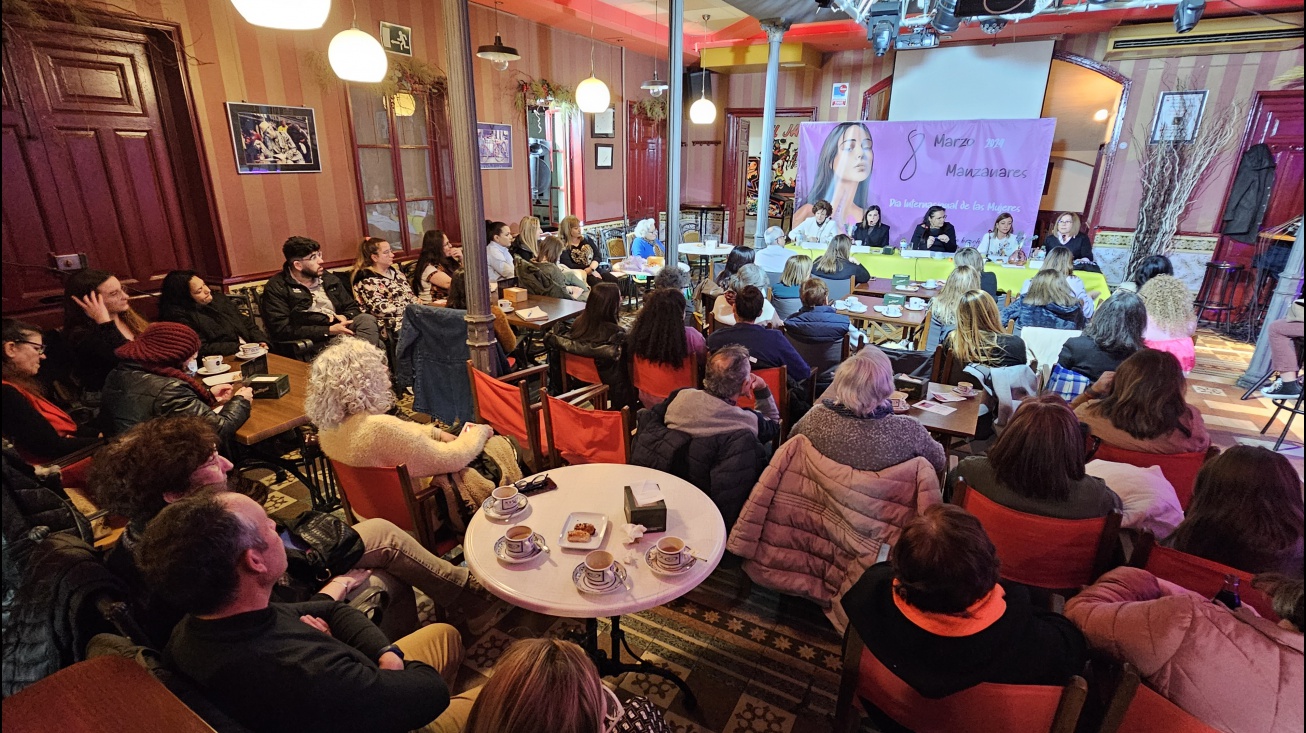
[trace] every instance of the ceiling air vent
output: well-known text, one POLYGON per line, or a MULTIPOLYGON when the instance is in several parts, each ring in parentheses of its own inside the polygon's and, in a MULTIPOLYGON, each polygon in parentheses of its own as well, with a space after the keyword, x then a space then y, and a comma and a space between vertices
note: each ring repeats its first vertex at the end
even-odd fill
POLYGON ((1203 19, 1192 32, 1177 35, 1171 23, 1119 26, 1109 33, 1106 60, 1141 59, 1152 58, 1291 50, 1300 47, 1303 41, 1303 14, 1291 14, 1203 19))

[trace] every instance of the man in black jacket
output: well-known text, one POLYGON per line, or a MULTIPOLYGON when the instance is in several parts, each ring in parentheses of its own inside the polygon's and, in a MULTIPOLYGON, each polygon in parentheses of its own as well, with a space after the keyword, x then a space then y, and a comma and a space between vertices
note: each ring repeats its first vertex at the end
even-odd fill
POLYGON ((272 339, 277 342, 311 340, 319 348, 332 338, 341 335, 354 335, 381 348, 379 327, 373 315, 362 313, 347 285, 337 276, 324 268, 319 243, 307 237, 293 236, 285 241, 282 248, 285 261, 282 272, 272 276, 264 287, 261 304, 263 318, 272 339))
POLYGON ((298 604, 270 603, 271 590, 288 566, 285 549, 275 525, 258 503, 241 494, 204 492, 169 505, 149 524, 136 552, 145 582, 186 613, 165 649, 165 658, 200 687, 208 699, 237 721, 255 731, 305 730, 317 733, 366 731, 461 731, 475 694, 450 698, 450 689, 464 653, 457 630, 445 624, 431 624, 393 644, 360 612, 323 594, 298 604))

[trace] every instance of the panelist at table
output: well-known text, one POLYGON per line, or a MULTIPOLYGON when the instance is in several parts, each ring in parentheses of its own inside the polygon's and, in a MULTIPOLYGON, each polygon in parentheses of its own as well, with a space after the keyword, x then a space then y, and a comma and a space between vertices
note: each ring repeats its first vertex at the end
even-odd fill
POLYGON ((1088 238, 1081 230, 1081 222, 1077 213, 1065 212, 1058 216, 1054 231, 1045 236, 1041 246, 1046 254, 1059 245, 1071 251, 1074 268, 1100 272, 1094 260, 1091 243, 1088 238))
POLYGON ((860 223, 855 227, 851 237, 856 245, 878 248, 889 246, 890 228, 882 220, 881 211, 879 205, 871 205, 866 210, 860 223))
POLYGON ((917 225, 911 240, 911 249, 916 250, 927 250, 933 252, 944 252, 951 253, 957 251, 957 238, 955 230, 952 224, 946 221, 947 217, 946 208, 936 205, 929 208, 921 224, 917 225))
POLYGON ((831 216, 832 208, 830 203, 820 199, 812 205, 813 217, 805 219, 789 232, 789 238, 801 246, 806 247, 825 247, 840 231, 838 225, 831 216))

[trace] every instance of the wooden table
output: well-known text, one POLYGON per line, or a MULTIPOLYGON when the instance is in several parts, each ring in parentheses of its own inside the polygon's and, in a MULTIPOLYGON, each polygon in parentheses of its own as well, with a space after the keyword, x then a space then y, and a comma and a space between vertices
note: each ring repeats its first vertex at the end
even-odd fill
MULTIPOLYGON (((961 401, 945 403, 956 410, 948 415, 939 415, 913 407, 907 414, 925 426, 928 431, 937 436, 972 438, 976 433, 979 414, 984 392, 977 387, 977 395, 961 401)), ((927 387, 926 396, 936 392, 949 392, 956 386, 930 382, 927 387)))
MULTIPOLYGON (((286 431, 310 423, 304 409, 304 399, 308 382, 309 364, 289 358, 269 353, 267 357, 269 374, 288 374, 291 390, 279 399, 254 399, 249 419, 236 431, 236 440, 243 445, 253 445, 286 431)), ((228 357, 228 363, 233 363, 233 369, 239 369, 242 361, 234 357, 228 357)))
POLYGON ((542 296, 531 295, 525 302, 514 303, 514 311, 506 314, 509 324, 515 327, 529 330, 542 331, 561 321, 573 318, 584 310, 586 303, 579 301, 542 296), (532 307, 538 307, 546 313, 547 319, 534 321, 525 320, 517 316, 517 310, 524 310, 532 307))
POLYGON ((901 295, 907 298, 918 297, 925 300, 930 300, 938 295, 942 288, 927 289, 919 282, 912 281, 914 285, 920 286, 921 289, 914 292, 895 289, 891 278, 873 277, 869 282, 855 285, 853 293, 859 295, 882 296, 889 293, 901 295))
MULTIPOLYGON (((904 338, 916 340, 924 324, 928 310, 912 311, 903 308, 902 316, 894 317, 887 316, 874 310, 875 306, 883 306, 883 298, 872 296, 855 294, 850 296, 857 299, 868 308, 864 313, 855 313, 845 310, 836 310, 841 314, 853 319, 872 323, 882 327, 902 328, 904 338)), ((885 340, 893 338, 892 334, 883 328, 871 328, 871 342, 876 343, 875 336, 881 336, 885 340)))

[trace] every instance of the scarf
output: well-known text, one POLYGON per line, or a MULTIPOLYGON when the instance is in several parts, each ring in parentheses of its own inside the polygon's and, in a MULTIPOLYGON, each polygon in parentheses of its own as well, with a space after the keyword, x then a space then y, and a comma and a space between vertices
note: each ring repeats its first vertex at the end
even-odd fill
POLYGON ((861 416, 857 415, 847 407, 830 399, 827 398, 822 400, 822 405, 839 415, 843 417, 861 420, 880 419, 893 414, 892 405, 887 401, 882 403, 865 416, 861 416))
POLYGON ((69 437, 74 435, 78 428, 76 422, 63 410, 53 402, 36 392, 17 383, 7 380, 3 380, 3 384, 11 387, 18 391, 32 406, 54 429, 60 437, 69 437))
POLYGON ((909 621, 926 632, 940 636, 954 638, 974 635, 988 628, 1002 617, 1006 610, 1005 590, 997 583, 990 591, 960 614, 948 614, 923 611, 907 603, 898 593, 899 582, 896 578, 893 582, 894 589, 892 596, 896 607, 909 621))

